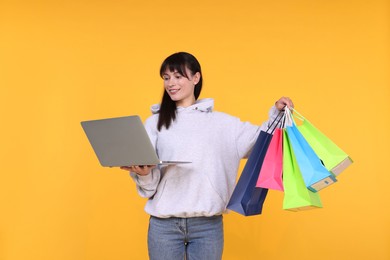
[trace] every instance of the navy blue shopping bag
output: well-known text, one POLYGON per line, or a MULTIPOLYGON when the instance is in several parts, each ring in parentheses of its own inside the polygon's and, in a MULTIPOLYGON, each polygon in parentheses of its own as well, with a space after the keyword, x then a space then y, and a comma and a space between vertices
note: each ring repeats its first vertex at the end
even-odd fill
MULTIPOLYGON (((272 129, 271 133, 268 133, 276 118, 266 132, 265 131, 261 131, 249 157, 246 163, 227 206, 227 208, 245 216, 248 216, 261 214, 264 202, 267 195, 268 189, 259 187, 256 187, 257 180, 268 148, 273 135, 272 134, 276 126, 272 129)), ((280 121, 281 117, 278 122, 280 121)))
POLYGON ((257 181, 262 164, 272 136, 273 135, 262 131, 261 132, 246 163, 239 179, 228 204, 227 208, 245 216, 261 214, 263 205, 268 191, 268 189, 264 188, 256 187, 257 181))

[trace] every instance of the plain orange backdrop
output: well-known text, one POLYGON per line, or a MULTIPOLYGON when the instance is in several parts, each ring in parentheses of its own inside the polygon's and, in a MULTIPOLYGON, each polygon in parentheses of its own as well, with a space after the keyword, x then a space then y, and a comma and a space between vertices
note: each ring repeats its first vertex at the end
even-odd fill
POLYGON ((150 114, 149 106, 159 102, 163 89, 158 70, 163 58, 177 51, 192 52, 203 65, 204 87, 201 98, 210 97, 215 99, 216 109, 258 124, 266 119, 268 110, 277 98, 284 95, 292 98, 297 109, 352 157, 355 163, 339 176, 339 182, 322 191, 323 209, 295 213, 282 210, 283 192, 270 191, 261 216, 246 217, 233 213, 225 215, 225 244, 224 259, 261 259, 268 260, 301 259, 365 259, 390 260, 389 153, 390 107, 389 2, 384 0, 276 1, 251 0, 237 1, 124 1, 35 1, 0 1, 0 155, 1 165, 0 196, 0 260, 100 260, 147 259, 146 239, 148 216, 143 210, 145 200, 137 195, 134 184, 125 171, 100 167, 80 126, 81 120, 139 114, 144 121, 150 114))

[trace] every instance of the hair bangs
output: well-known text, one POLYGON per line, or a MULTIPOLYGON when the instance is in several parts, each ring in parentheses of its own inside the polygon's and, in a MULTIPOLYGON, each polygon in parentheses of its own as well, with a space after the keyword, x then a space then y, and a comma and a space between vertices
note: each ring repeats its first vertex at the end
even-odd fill
POLYGON ((180 57, 170 57, 163 63, 160 69, 160 75, 162 78, 164 74, 167 70, 171 72, 177 72, 183 76, 187 78, 188 78, 187 72, 186 67, 187 69, 186 61, 180 57))

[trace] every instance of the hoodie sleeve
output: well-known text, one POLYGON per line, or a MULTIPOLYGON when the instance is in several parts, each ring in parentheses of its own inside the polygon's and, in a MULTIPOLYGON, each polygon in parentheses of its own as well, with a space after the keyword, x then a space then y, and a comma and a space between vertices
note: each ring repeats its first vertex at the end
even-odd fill
POLYGON ((147 198, 151 198, 155 194, 160 178, 160 169, 156 168, 152 169, 151 173, 149 175, 143 176, 138 175, 134 172, 130 172, 130 175, 135 182, 136 184, 138 194, 142 197, 147 198))
POLYGON ((236 138, 237 150, 239 158, 247 158, 249 155, 261 131, 266 131, 270 126, 275 127, 278 121, 279 120, 275 120, 279 113, 278 109, 274 105, 269 112, 269 119, 263 123, 259 126, 257 126, 247 122, 239 122, 236 133, 236 138))
MULTIPOLYGON (((280 127, 282 123, 282 120, 277 119, 278 116, 280 112, 275 106, 272 106, 270 110, 269 111, 268 116, 269 116, 268 120, 263 123, 260 127, 261 130, 263 131, 267 131, 268 128, 280 127)), ((279 117, 280 119, 280 116, 279 117)))
MULTIPOLYGON (((155 194, 158 185, 160 180, 161 172, 158 166, 156 168, 152 169, 151 173, 145 176, 141 176, 131 171, 130 173, 131 178, 135 181, 138 193, 141 197, 150 198, 155 194)), ((145 125, 146 130, 151 141, 154 147, 156 147, 157 137, 156 120, 156 116, 152 116, 146 120, 145 125)))

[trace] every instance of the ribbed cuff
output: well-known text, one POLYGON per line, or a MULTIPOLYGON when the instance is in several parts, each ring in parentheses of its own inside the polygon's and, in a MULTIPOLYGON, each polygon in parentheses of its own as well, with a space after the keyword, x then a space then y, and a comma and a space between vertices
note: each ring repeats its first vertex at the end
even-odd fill
POLYGON ((135 174, 140 185, 141 184, 146 184, 151 183, 153 179, 152 172, 151 172, 147 175, 139 175, 135 173, 132 174, 135 174))

